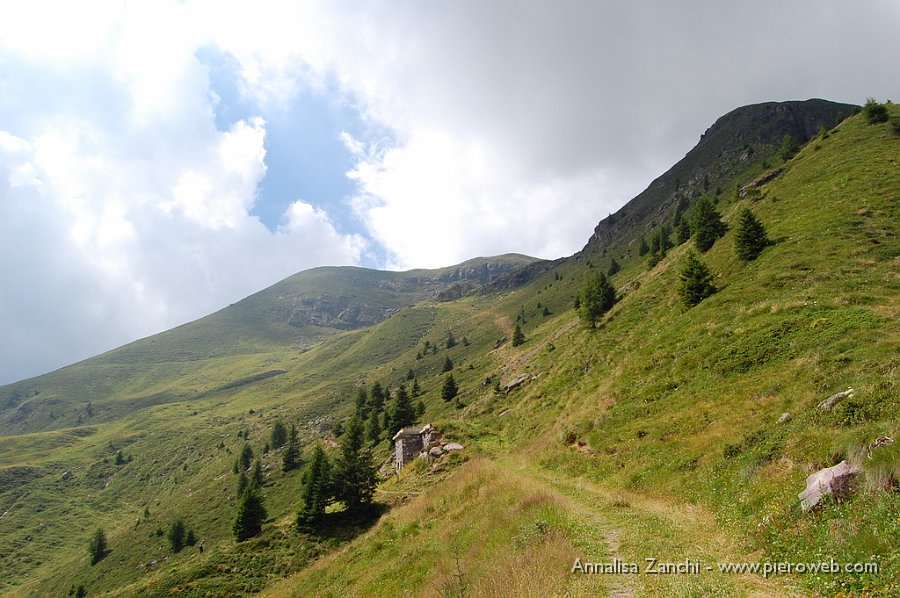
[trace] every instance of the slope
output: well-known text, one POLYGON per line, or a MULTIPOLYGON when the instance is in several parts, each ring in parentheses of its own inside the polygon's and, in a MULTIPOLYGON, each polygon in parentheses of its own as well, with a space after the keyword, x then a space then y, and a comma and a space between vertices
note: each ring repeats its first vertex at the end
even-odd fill
POLYGON ((443 269, 386 272, 354 267, 322 267, 301 272, 202 319, 147 338, 43 376, 0 387, 0 434, 46 431, 66 427, 112 421, 147 407, 186 400, 232 385, 241 385, 284 372, 265 363, 286 350, 300 352, 341 330, 353 330, 379 323, 409 304, 436 297, 461 287, 470 291, 522 265, 536 262, 535 258, 514 254, 485 258, 477 258, 443 269))
MULTIPOLYGON (((855 116, 808 144, 755 199, 722 196, 718 206, 732 224, 740 207, 752 206, 777 242, 748 266, 736 261, 731 232, 703 256, 715 274, 718 293, 686 311, 673 291, 687 246, 676 247, 652 270, 634 255, 612 279, 623 297, 595 331, 583 329, 571 307, 582 280, 597 265, 585 254, 540 267, 527 286, 447 301, 422 300, 369 327, 334 331, 302 350, 272 349, 204 369, 186 367, 175 388, 208 386, 189 400, 153 405, 96 425, 0 438, 5 458, 0 496, 3 591, 15 595, 60 595, 80 583, 93 595, 247 595, 269 588, 273 595, 435 595, 457 590, 459 581, 478 595, 545 594, 549 590, 580 595, 768 595, 897 591, 898 494, 877 487, 898 470, 895 448, 875 450, 857 497, 814 516, 800 514, 795 498, 809 469, 847 458, 869 459, 856 449, 879 436, 896 437, 897 261, 898 140, 887 125, 871 126, 855 116), (267 520, 260 538, 236 545, 229 532, 235 501, 234 459, 246 440, 259 455, 276 418, 299 425, 305 446, 330 439, 361 385, 399 386, 411 370, 424 390, 425 418, 466 447, 462 455, 431 464, 425 459, 380 486, 379 501, 391 513, 377 521, 344 522, 320 538, 297 533, 292 525, 298 505, 300 472, 280 472, 278 452, 265 453, 267 520), (646 555, 672 561, 816 561, 827 555, 843 561, 875 561, 880 574, 778 577, 733 574, 584 576, 570 573, 574 558, 598 562, 614 557, 640 563, 646 555), (162 536, 174 519, 183 518, 207 548, 171 554, 162 536), (107 530, 112 552, 91 568, 84 542, 98 525, 107 530), (441 365, 449 355, 461 391, 458 404, 440 399, 441 365), (857 396, 827 414, 815 410, 820 398, 851 385, 857 396), (238 386, 234 363, 250 374, 278 370, 281 374, 238 386), (492 390, 524 372, 532 379, 508 394, 492 390), (528 339, 520 348, 503 341, 519 323, 528 339), (794 414, 788 425, 775 423, 786 409, 794 414), (451 330, 460 343, 446 347, 451 330)), ((745 183, 752 174, 742 170, 729 184, 745 183)), ((384 440, 374 448, 386 458, 390 448, 384 440)))

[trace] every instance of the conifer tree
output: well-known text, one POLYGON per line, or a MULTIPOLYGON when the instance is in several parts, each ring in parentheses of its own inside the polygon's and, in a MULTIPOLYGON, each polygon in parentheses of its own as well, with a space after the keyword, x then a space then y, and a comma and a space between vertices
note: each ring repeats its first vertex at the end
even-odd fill
POLYGON ((607 272, 607 276, 611 277, 620 271, 621 267, 617 261, 612 257, 609 268, 607 272))
POLYGON ((601 273, 587 278, 579 294, 580 302, 579 316, 592 329, 601 316, 612 308, 615 302, 615 291, 605 275, 601 273))
POLYGON ((333 500, 331 466, 327 456, 321 446, 317 445, 303 476, 302 505, 297 518, 297 526, 303 530, 312 530, 319 526, 324 516, 326 507, 333 500))
POLYGON ((442 395, 443 400, 448 402, 454 398, 455 398, 458 392, 458 389, 452 374, 449 374, 445 380, 442 386, 441 397, 442 395))
POLYGON ((106 538, 102 528, 97 528, 89 544, 89 548, 90 564, 93 565, 97 563, 105 557, 108 551, 108 547, 106 538))
POLYGON ((522 345, 525 341, 525 336, 519 324, 516 324, 513 336, 512 342, 512 346, 515 347, 522 345))
POLYGON ((640 239, 640 243, 638 252, 639 256, 643 256, 647 254, 650 249, 645 240, 643 236, 640 239))
POLYGON ((411 391, 412 397, 419 397, 422 393, 419 383, 417 378, 414 378, 412 387, 411 391))
POLYGON ((264 481, 261 463, 259 459, 257 459, 254 464, 251 481, 255 485, 260 488, 264 485, 264 481))
POLYGON ((371 503, 377 481, 376 472, 371 453, 365 446, 362 422, 354 416, 348 424, 344 434, 341 438, 341 452, 335 468, 336 497, 343 502, 349 512, 357 511, 371 503))
POLYGON ((387 431, 391 433, 404 427, 412 425, 415 420, 415 411, 404 385, 400 385, 396 392, 396 396, 392 411, 391 420, 392 427, 387 431))
POLYGON ((718 238, 724 235, 727 230, 727 226, 723 221, 710 200, 706 196, 699 198, 692 211, 691 227, 697 249, 701 252, 704 253, 710 249, 718 238))
POLYGON ((379 414, 373 412, 367 422, 366 427, 366 437, 369 442, 376 443, 379 441, 382 432, 379 414))
POLYGON ((688 307, 694 306, 715 292, 715 288, 712 283, 712 275, 706 266, 692 250, 688 255, 680 275, 680 283, 677 291, 683 303, 688 307))
POLYGON ((417 421, 421 421, 421 419, 424 415, 426 411, 426 407, 423 401, 421 399, 416 406, 416 417, 417 421))
POLYGON ((186 531, 184 523, 179 519, 174 521, 170 527, 167 537, 168 540, 173 553, 178 553, 185 547, 185 535, 186 531))
POLYGON ((299 444, 296 426, 292 424, 285 450, 282 457, 282 470, 285 472, 295 469, 299 464, 299 444))
POLYGON ((800 147, 796 140, 790 135, 788 134, 783 137, 783 141, 779 153, 779 154, 785 162, 791 158, 799 151, 800 147))
POLYGON ((740 212, 739 221, 736 232, 735 245, 737 256, 743 261, 751 261, 757 258, 765 248, 771 243, 767 235, 767 231, 761 221, 760 222, 749 208, 745 208, 740 212))
POLYGON ((274 449, 280 448, 286 444, 287 440, 287 430, 284 424, 281 420, 276 420, 273 426, 270 439, 270 447, 274 449))
POLYGON ((456 346, 457 342, 451 330, 450 332, 449 330, 445 345, 448 349, 453 347, 456 346))
POLYGON ((691 234, 690 223, 686 217, 682 217, 677 226, 677 240, 678 246, 686 242, 690 239, 691 234))
POLYGON ((382 411, 387 397, 386 397, 383 389, 379 382, 375 382, 372 387, 370 393, 370 408, 374 411, 382 411))
POLYGON ((237 490, 237 496, 241 496, 249 484, 249 481, 245 472, 241 470, 238 477, 237 490))
POLYGON ((355 402, 355 413, 362 419, 367 419, 370 407, 369 396, 364 386, 359 388, 355 402))
POLYGON ((445 373, 450 371, 453 369, 454 365, 452 361, 449 356, 447 356, 443 364, 442 369, 442 373, 445 373))
POLYGON ((262 531, 262 524, 267 515, 258 487, 252 483, 244 490, 239 501, 236 516, 233 525, 233 532, 236 540, 241 541, 257 536, 262 531))

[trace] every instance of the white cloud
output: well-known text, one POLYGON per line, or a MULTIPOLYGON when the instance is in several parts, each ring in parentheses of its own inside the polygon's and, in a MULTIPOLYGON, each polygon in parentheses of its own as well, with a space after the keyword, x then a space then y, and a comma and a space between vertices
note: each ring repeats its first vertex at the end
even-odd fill
POLYGON ((224 131, 215 129, 215 97, 197 51, 210 46, 235 59, 245 100, 261 115, 288 104, 302 88, 335 93, 386 138, 340 136, 356 160, 350 174, 359 186, 352 205, 394 267, 445 265, 478 255, 515 251, 553 258, 580 249, 596 223, 683 155, 717 116, 743 103, 817 96, 846 101, 900 96, 896 80, 885 76, 887 57, 900 54, 900 5, 884 0, 850 11, 836 1, 735 4, 707 1, 678 4, 601 2, 517 3, 467 1, 364 3, 274 1, 258 4, 197 0, 124 3, 118 0, 73 3, 0 1, 0 217, 0 277, 0 333, 8 340, 0 355, 0 381, 31 374, 212 311, 297 270, 324 263, 358 263, 368 250, 364 238, 341 232, 313 198, 294 198, 279 229, 270 232, 252 213, 265 166, 266 121, 251 116, 224 131))

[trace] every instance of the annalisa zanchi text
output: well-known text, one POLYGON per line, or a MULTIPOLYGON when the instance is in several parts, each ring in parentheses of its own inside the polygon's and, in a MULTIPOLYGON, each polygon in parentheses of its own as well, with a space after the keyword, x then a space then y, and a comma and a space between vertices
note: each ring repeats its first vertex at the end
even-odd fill
POLYGON ((788 562, 736 563, 717 563, 713 565, 704 565, 700 562, 688 559, 676 562, 664 562, 652 557, 648 557, 639 563, 615 559, 605 562, 586 562, 577 557, 571 569, 571 573, 618 575, 648 574, 653 575, 696 575, 706 572, 718 572, 728 574, 759 574, 766 578, 771 575, 821 573, 831 574, 844 573, 878 573, 878 563, 871 562, 855 563, 840 563, 833 560, 812 563, 788 562))

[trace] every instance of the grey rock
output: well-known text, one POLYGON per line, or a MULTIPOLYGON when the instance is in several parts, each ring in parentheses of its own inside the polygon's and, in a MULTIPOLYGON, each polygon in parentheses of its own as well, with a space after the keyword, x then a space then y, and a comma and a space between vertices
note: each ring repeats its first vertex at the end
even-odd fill
POLYGON ((433 457, 440 457, 443 453, 443 451, 441 447, 437 446, 430 449, 428 454, 433 457))
POLYGON ((778 420, 777 424, 784 424, 790 421, 792 418, 791 414, 787 412, 786 412, 782 414, 778 420))
POLYGON ((832 395, 823 401, 818 406, 818 408, 823 411, 829 411, 842 399, 852 396, 855 392, 851 387, 849 389, 832 395))
POLYGON ((505 389, 506 395, 512 390, 529 380, 531 376, 526 373, 518 376, 509 382, 505 385, 505 389))
POLYGON ((843 500, 853 493, 855 477, 862 471, 845 460, 832 467, 822 469, 808 476, 806 481, 807 485, 806 489, 798 494, 803 512, 807 512, 818 506, 825 496, 831 495, 837 500, 843 500))
POLYGON ((443 446, 443 451, 448 452, 459 451, 464 449, 463 445, 458 443, 454 443, 450 442, 443 446))

